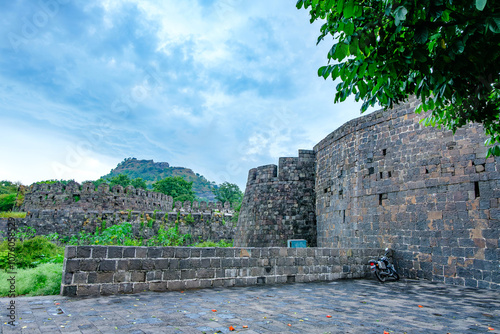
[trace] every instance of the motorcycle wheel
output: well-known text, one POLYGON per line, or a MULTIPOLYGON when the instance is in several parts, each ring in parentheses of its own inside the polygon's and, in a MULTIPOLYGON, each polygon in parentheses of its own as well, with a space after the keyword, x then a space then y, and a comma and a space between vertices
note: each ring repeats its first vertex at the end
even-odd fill
POLYGON ((384 275, 380 275, 379 271, 377 269, 375 272, 375 275, 378 280, 378 281, 382 282, 382 283, 386 281, 386 276, 384 275))

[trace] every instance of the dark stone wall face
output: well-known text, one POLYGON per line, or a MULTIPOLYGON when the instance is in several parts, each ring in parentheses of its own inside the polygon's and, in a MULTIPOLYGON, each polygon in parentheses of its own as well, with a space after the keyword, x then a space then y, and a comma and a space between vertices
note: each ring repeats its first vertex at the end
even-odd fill
POLYGON ((97 211, 141 210, 154 211, 154 210, 169 211, 172 209, 173 203, 172 197, 160 193, 139 189, 135 189, 132 185, 125 188, 118 185, 110 189, 108 184, 101 184, 96 190, 93 183, 87 181, 81 185, 76 182, 71 182, 66 185, 60 183, 50 184, 33 184, 25 196, 24 202, 21 208, 22 211, 45 210, 97 211))
POLYGON ((308 246, 316 246, 316 229, 314 201, 315 159, 313 151, 299 150, 299 158, 280 158, 279 167, 275 165, 268 165, 250 170, 246 189, 238 221, 234 243, 238 247, 286 247, 288 239, 306 239, 308 246))
MULTIPOLYGON (((179 234, 189 234, 192 238, 186 242, 190 244, 201 240, 217 242, 223 240, 228 241, 234 238, 235 225, 232 221, 232 213, 222 212, 215 210, 211 211, 207 210, 194 212, 190 211, 156 212, 143 212, 137 211, 123 212, 103 211, 105 212, 91 211, 46 210, 40 211, 36 210, 31 212, 24 218, 18 218, 14 219, 17 230, 29 227, 35 228, 36 235, 48 235, 56 232, 61 237, 70 237, 80 232, 93 233, 107 227, 127 222, 131 223, 133 236, 147 240, 157 235, 160 228, 168 229, 177 225, 179 234)), ((7 218, 0 218, 0 238, 5 238, 7 234, 7 218)))
POLYGON ((316 203, 317 237, 319 247, 352 248, 394 248, 397 266, 405 277, 421 278, 448 283, 483 288, 500 288, 500 250, 498 246, 500 234, 500 174, 498 168, 499 157, 485 159, 486 151, 483 130, 480 125, 471 125, 454 133, 422 126, 417 122, 425 116, 414 114, 415 101, 385 112, 379 111, 347 123, 320 142, 314 149, 316 156, 316 203))

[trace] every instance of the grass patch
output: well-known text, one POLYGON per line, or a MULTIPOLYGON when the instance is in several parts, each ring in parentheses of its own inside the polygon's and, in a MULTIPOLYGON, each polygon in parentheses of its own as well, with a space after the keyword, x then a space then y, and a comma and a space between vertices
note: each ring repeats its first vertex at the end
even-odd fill
POLYGON ((25 212, 12 212, 8 211, 10 212, 0 212, 0 218, 25 218, 27 213, 25 212))
POLYGON ((217 247, 222 248, 233 247, 233 242, 232 240, 228 241, 222 240, 218 242, 208 241, 201 242, 193 245, 191 246, 195 247, 217 247))
MULTIPOLYGON (((40 265, 35 268, 21 269, 17 269, 15 276, 16 280, 15 284, 16 288, 16 296, 23 295, 31 296, 48 295, 58 295, 60 291, 62 276, 63 263, 46 263, 40 265)), ((9 295, 10 284, 7 280, 13 275, 3 271, 0 271, 0 297, 5 297, 9 295)))

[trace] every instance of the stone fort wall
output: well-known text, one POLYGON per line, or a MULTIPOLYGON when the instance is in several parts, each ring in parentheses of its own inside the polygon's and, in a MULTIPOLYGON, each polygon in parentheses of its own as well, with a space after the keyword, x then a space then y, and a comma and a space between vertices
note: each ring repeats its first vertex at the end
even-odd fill
POLYGON ((169 211, 173 205, 172 197, 160 193, 139 189, 129 186, 124 189, 122 186, 117 185, 110 189, 108 184, 103 183, 96 189, 92 182, 86 182, 81 185, 76 182, 69 182, 66 186, 58 182, 53 184, 32 184, 25 196, 24 202, 21 208, 22 211, 43 210, 60 210, 83 211, 91 210, 104 211, 137 210, 146 210, 151 211, 156 210, 169 211))
POLYGON ((250 170, 245 193, 239 216, 235 240, 235 247, 286 247, 287 239, 305 238, 310 246, 316 246, 316 227, 314 194, 315 158, 314 151, 300 150, 298 157, 286 158, 280 158, 279 167, 275 165, 268 165, 250 170))
MULTIPOLYGON (((178 222, 179 233, 192 235, 191 242, 210 240, 215 242, 233 239, 235 229, 232 219, 234 212, 231 203, 211 202, 173 202, 172 197, 160 193, 136 189, 132 185, 125 188, 118 185, 110 189, 108 184, 101 184, 96 190, 93 183, 87 181, 81 185, 76 182, 71 182, 66 185, 60 183, 48 184, 33 184, 25 195, 24 202, 21 209, 27 213, 26 218, 17 218, 16 223, 18 228, 31 227, 35 229, 37 235, 46 235, 57 232, 61 237, 70 237, 77 234, 81 231, 92 233, 101 228, 126 222, 132 223, 135 236, 147 239, 156 234, 161 226, 172 227, 178 222)), ((6 230, 7 219, 0 218, 0 238, 6 230)))
MULTIPOLYGON (((474 124, 455 132, 420 126, 419 121, 425 116, 414 114, 415 101, 387 111, 378 111, 347 123, 329 135, 314 147, 315 181, 313 200, 305 201, 307 209, 314 205, 317 230, 317 246, 345 249, 360 248, 394 248, 397 268, 408 278, 421 278, 453 284, 484 288, 500 289, 500 251, 498 247, 500 235, 500 188, 499 157, 485 159, 484 134, 480 125, 474 124)), ((278 216, 286 214, 281 201, 270 200, 267 210, 278 216)), ((269 195, 265 188, 260 195, 250 183, 246 191, 255 198, 269 195)), ((252 223, 257 230, 269 223, 264 219, 255 219, 252 223)), ((259 204, 246 203, 249 207, 241 208, 247 212, 257 209, 259 204)), ((240 224, 244 225, 249 218, 240 215, 240 224)))

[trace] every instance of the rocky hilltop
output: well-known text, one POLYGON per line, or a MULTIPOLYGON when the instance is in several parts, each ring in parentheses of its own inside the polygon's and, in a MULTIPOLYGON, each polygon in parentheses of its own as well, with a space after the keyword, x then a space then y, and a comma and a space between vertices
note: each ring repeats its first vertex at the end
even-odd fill
POLYGON ((215 197, 211 190, 216 183, 208 180, 203 176, 192 171, 191 169, 183 167, 171 167, 168 162, 155 162, 152 160, 141 160, 134 158, 126 158, 107 174, 101 178, 108 178, 122 174, 128 175, 131 179, 138 178, 145 180, 148 187, 151 187, 153 183, 167 177, 173 177, 178 176, 182 177, 189 182, 193 182, 193 189, 197 197, 204 200, 211 201, 215 201, 215 197))

